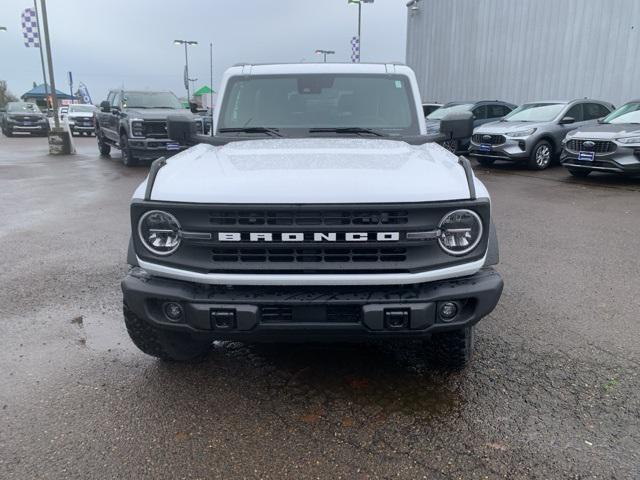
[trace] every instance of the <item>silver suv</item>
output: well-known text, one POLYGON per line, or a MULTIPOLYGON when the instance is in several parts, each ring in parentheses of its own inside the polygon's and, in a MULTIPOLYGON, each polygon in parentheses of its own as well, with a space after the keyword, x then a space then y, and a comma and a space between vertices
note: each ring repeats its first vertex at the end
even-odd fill
POLYGON ((597 121, 615 110, 611 103, 587 99, 570 101, 548 101, 527 103, 519 107, 498 122, 487 123, 475 129, 470 144, 469 155, 476 158, 483 165, 491 165, 497 160, 525 162, 530 169, 537 170, 546 169, 560 153, 562 149, 562 142, 569 131, 597 121))

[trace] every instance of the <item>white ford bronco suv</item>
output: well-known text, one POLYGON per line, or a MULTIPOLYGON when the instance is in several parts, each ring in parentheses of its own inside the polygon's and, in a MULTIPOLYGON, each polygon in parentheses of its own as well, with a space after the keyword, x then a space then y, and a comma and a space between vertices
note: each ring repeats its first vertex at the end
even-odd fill
POLYGON ((132 267, 122 283, 125 323, 132 340, 143 352, 166 360, 193 361, 205 357, 215 340, 323 342, 408 339, 421 346, 432 364, 459 370, 468 363, 473 348, 473 325, 495 308, 504 283, 492 266, 498 262, 497 240, 491 219, 490 196, 465 159, 454 155, 433 141, 469 136, 473 121, 463 115, 443 120, 440 135, 427 136, 416 79, 410 67, 394 64, 326 64, 238 65, 227 70, 223 78, 219 106, 214 115, 213 137, 198 134, 190 117, 170 116, 168 126, 170 139, 192 147, 168 159, 153 162, 148 177, 134 193, 131 205, 132 234, 127 261, 132 267))

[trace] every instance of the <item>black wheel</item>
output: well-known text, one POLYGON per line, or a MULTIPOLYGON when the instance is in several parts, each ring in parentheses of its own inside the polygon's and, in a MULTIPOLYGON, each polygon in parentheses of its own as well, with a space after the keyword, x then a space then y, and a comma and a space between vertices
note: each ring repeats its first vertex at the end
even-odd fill
POLYGON ((465 368, 470 362, 472 356, 474 339, 474 332, 473 327, 468 327, 463 329, 434 334, 424 345, 425 350, 425 354, 430 363, 437 367, 453 371, 459 371, 465 368))
POLYGON ((11 137, 13 136, 13 132, 9 129, 3 129, 3 134, 7 137, 11 137))
POLYGON ((495 163, 495 159, 483 157, 476 157, 476 159, 480 165, 485 166, 490 166, 494 164, 495 163))
POLYGON ((138 349, 148 355, 169 361, 192 363, 204 360, 212 348, 212 342, 194 340, 189 334, 160 329, 154 327, 133 313, 126 304, 122 304, 126 328, 131 339, 138 349))
POLYGON ((120 146, 122 157, 122 161, 125 166, 132 166, 137 164, 137 160, 133 156, 131 153, 131 149, 128 145, 128 139, 126 133, 122 133, 120 137, 120 146))
POLYGON ((553 161, 554 153, 552 144, 545 140, 540 140, 534 147, 530 155, 527 165, 532 170, 543 170, 549 167, 553 161))
POLYGON ((590 170, 584 169, 580 169, 568 168, 569 173, 573 176, 579 178, 584 178, 588 176, 591 172, 590 170))
POLYGON ((102 134, 98 134, 96 135, 99 151, 101 156, 109 156, 109 155, 111 151, 111 146, 104 141, 102 134))

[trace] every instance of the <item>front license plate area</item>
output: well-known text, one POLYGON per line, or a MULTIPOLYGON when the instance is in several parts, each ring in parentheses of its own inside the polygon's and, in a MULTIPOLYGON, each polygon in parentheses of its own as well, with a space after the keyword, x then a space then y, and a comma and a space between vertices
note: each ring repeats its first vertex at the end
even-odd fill
POLYGON ((590 152, 580 151, 578 155, 578 160, 581 161, 593 162, 595 159, 595 152, 590 152))
POLYGON ((166 149, 169 151, 173 151, 178 150, 180 149, 180 145, 177 143, 167 143, 166 145, 166 149))
POLYGON ((491 152, 492 150, 492 146, 489 144, 481 144, 480 147, 480 151, 483 152, 491 152))

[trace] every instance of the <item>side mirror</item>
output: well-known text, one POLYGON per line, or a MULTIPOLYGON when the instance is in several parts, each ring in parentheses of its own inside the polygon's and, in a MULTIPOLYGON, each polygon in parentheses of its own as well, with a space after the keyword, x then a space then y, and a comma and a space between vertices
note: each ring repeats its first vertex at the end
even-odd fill
POLYGON ((110 113, 111 109, 109 102, 105 100, 100 103, 100 108, 102 112, 106 113, 110 113))
POLYGON ((192 136, 197 133, 196 130, 196 123, 194 122, 192 117, 181 114, 176 114, 167 116, 167 132, 170 139, 183 145, 186 145, 192 143, 192 136))
POLYGON ((447 140, 453 140, 469 138, 473 135, 474 123, 474 115, 470 112, 461 112, 457 113, 452 113, 446 116, 441 120, 440 127, 440 132, 444 135, 447 140))
POLYGON ((561 125, 566 125, 575 123, 575 118, 566 116, 567 117, 562 118, 560 122, 561 125))
POLYGON ((197 103, 193 102, 189 102, 189 108, 192 113, 197 113, 198 111, 198 107, 197 103))

